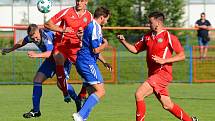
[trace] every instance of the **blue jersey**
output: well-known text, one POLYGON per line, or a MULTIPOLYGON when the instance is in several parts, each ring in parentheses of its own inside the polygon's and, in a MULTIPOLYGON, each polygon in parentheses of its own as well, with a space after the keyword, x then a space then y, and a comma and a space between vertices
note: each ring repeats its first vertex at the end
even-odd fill
POLYGON ((36 45, 40 50, 40 51, 44 52, 48 51, 52 51, 53 49, 54 33, 52 31, 45 29, 40 29, 41 38, 42 38, 40 42, 34 41, 28 36, 25 37, 24 40, 26 43, 32 43, 36 44, 36 45))
POLYGON ((95 54, 93 51, 94 48, 98 48, 102 43, 103 42, 102 29, 100 25, 101 24, 99 24, 94 20, 89 24, 88 25, 84 31, 82 46, 82 47, 78 53, 78 58, 82 60, 83 61, 90 63, 96 63, 97 59, 99 55, 100 54, 95 54))

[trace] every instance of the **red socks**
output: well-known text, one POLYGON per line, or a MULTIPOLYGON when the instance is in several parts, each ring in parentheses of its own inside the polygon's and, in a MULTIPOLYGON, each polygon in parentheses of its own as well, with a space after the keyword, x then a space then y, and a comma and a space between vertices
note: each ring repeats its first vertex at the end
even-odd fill
POLYGON ((81 100, 82 99, 86 98, 87 93, 86 88, 85 86, 82 86, 81 90, 78 96, 81 100))
POLYGON ((140 100, 142 101, 136 101, 136 121, 144 121, 145 116, 146 108, 144 100, 140 100))
POLYGON ((58 81, 57 84, 60 90, 62 90, 64 96, 67 96, 68 95, 67 86, 66 78, 64 70, 64 66, 62 65, 56 65, 56 69, 57 81, 58 81))
POLYGON ((174 104, 173 108, 170 110, 168 111, 170 112, 176 117, 181 120, 184 121, 192 121, 192 119, 187 115, 189 114, 187 114, 176 104, 174 104))

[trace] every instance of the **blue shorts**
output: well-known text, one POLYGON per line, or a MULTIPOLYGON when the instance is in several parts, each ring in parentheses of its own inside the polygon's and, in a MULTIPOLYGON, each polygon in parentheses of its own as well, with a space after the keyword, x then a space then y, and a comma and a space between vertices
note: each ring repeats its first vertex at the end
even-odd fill
POLYGON ((203 37, 198 36, 198 42, 199 46, 208 46, 208 41, 204 40, 203 37))
MULTIPOLYGON (((38 70, 38 72, 40 72, 44 74, 46 74, 44 75, 48 78, 52 78, 54 75, 56 71, 56 65, 54 60, 49 58, 47 59, 45 59, 44 62, 43 62, 38 70)), ((72 64, 73 63, 68 60, 66 60, 64 66, 64 70, 66 75, 67 81, 69 78, 69 76, 72 65, 72 64)))
POLYGON ((90 84, 90 85, 103 83, 104 82, 102 76, 100 72, 97 64, 88 64, 78 60, 76 62, 76 69, 77 71, 81 76, 84 80, 86 84, 87 83, 90 84))

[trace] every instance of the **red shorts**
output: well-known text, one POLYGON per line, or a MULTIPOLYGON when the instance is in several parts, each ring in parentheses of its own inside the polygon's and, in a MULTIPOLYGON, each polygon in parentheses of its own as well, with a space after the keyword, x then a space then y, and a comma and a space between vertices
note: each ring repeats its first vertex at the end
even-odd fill
POLYGON ((68 42, 63 41, 65 42, 63 43, 55 43, 53 51, 53 53, 57 53, 59 52, 63 54, 65 58, 70 60, 70 61, 74 63, 76 62, 77 54, 77 53, 80 49, 80 43, 72 43, 68 41, 68 42))
POLYGON ((148 82, 153 89, 155 93, 159 94, 157 95, 162 95, 169 96, 168 87, 168 86, 171 81, 171 80, 168 79, 165 75, 160 73, 157 73, 152 75, 145 81, 148 82))

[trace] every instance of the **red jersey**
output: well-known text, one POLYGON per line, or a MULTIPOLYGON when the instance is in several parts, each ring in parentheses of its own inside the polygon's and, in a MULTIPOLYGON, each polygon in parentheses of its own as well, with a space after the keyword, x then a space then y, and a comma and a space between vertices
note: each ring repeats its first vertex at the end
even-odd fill
POLYGON ((80 41, 77 36, 78 29, 81 27, 84 29, 92 20, 93 19, 92 14, 88 11, 86 10, 84 14, 81 16, 78 15, 76 11, 75 7, 70 7, 72 8, 67 8, 61 11, 51 18, 51 21, 55 24, 57 24, 59 21, 60 23, 59 27, 62 28, 66 28, 68 27, 73 31, 68 33, 63 33, 57 32, 56 35, 56 39, 55 44, 56 42, 58 43, 65 44, 66 42, 62 40, 68 40, 72 41, 69 43, 75 43, 73 44, 80 43, 80 41))
POLYGON ((174 52, 178 53, 184 50, 180 43, 177 37, 171 34, 167 31, 165 30, 163 30, 155 36, 152 32, 147 33, 143 38, 136 43, 135 42, 135 47, 139 53, 140 52, 145 50, 147 51, 146 62, 147 60, 148 71, 148 75, 150 76, 157 73, 168 74, 167 76, 169 80, 172 80, 172 63, 161 65, 157 63, 152 59, 152 55, 156 55, 164 59, 167 58, 171 58, 172 56, 173 51, 176 51, 174 52), (164 71, 161 71, 162 70, 164 71), (163 72, 165 73, 162 73, 163 72))

